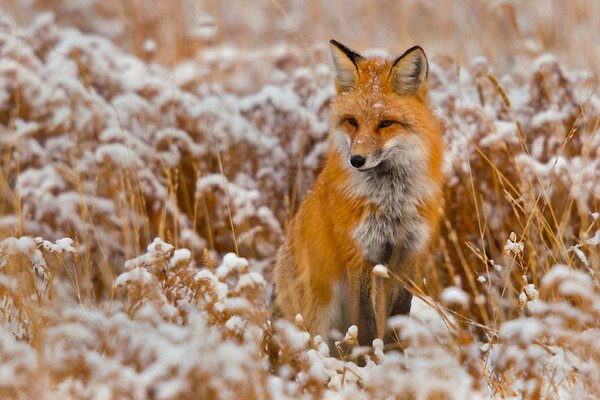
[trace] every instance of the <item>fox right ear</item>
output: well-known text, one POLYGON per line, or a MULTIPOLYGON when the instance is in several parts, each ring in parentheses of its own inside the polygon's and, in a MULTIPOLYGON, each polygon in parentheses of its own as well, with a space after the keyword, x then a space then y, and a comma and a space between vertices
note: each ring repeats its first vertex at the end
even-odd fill
POLYGON ((391 69, 391 75, 394 92, 400 95, 408 95, 413 94, 424 99, 427 89, 428 62, 423 49, 419 46, 414 46, 399 57, 393 63, 391 69))
POLYGON ((334 40, 330 40, 330 47, 334 64, 336 71, 336 86, 338 93, 346 92, 352 89, 358 80, 358 69, 357 62, 364 57, 349 49, 340 43, 334 40))

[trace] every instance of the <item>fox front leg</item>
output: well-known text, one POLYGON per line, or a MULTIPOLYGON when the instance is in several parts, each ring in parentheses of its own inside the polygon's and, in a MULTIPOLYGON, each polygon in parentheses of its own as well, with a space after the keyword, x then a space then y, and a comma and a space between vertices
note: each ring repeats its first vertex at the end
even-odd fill
POLYGON ((372 299, 372 281, 370 268, 364 268, 349 274, 350 305, 351 323, 358 326, 358 341, 360 346, 370 346, 375 338, 377 338, 377 324, 375 312, 372 299))
POLYGON ((406 251, 398 247, 393 250, 389 263, 390 266, 395 275, 392 279, 394 279, 388 292, 389 308, 387 316, 403 315, 410 314, 412 295, 404 286, 413 281, 416 275, 416 271, 418 267, 419 257, 415 255, 406 256, 406 251))
POLYGON ((376 311, 377 334, 379 338, 383 338, 386 333, 386 324, 387 318, 397 315, 404 315, 409 314, 411 306, 412 295, 399 280, 411 279, 414 274, 414 258, 410 257, 403 261, 403 252, 401 248, 396 246, 393 250, 389 260, 388 265, 393 272, 392 276, 374 276, 375 288, 374 299, 376 311))
POLYGON ((398 284, 392 289, 389 316, 391 317, 397 315, 408 315, 411 309, 412 295, 408 290, 401 285, 398 284))

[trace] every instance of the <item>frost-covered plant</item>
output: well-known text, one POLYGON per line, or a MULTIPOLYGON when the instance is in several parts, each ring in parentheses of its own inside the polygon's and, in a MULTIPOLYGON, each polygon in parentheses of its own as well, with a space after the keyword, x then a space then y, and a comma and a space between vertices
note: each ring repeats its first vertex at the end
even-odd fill
MULTIPOLYGON (((570 393, 598 393, 597 375, 600 359, 597 348, 600 290, 588 273, 559 264, 543 277, 540 290, 528 285, 524 290, 530 298, 522 316, 502 323, 490 342, 483 345, 456 314, 430 299, 413 304, 413 315, 395 317, 388 322, 396 340, 386 344, 376 339, 372 349, 343 352, 356 343, 357 327, 351 326, 343 340, 332 348, 319 336, 313 338, 306 332, 300 314, 295 322, 267 320, 266 282, 262 275, 251 270, 247 260, 229 252, 218 266, 206 256, 200 267, 191 257, 188 249, 178 249, 156 238, 142 255, 126 262, 124 272, 114 279, 113 296, 93 306, 79 303, 72 284, 54 268, 47 268, 47 293, 58 293, 43 299, 24 295, 22 283, 15 283, 21 273, 33 273, 52 256, 75 252, 68 238, 55 243, 23 237, 7 239, 1 243, 1 293, 5 309, 0 342, 1 376, 19 376, 0 385, 0 392, 8 395, 41 393, 49 387, 58 397, 91 398, 129 396, 133 398, 203 398, 234 399, 242 394, 247 398, 295 398, 305 393, 317 398, 333 392, 352 398, 385 398, 390 396, 416 398, 474 398, 490 393, 531 397, 570 393), (265 334, 277 344, 275 362, 265 350, 265 334), (360 366, 354 362, 359 354, 365 362, 360 366)), ((444 303, 465 311, 470 296, 455 286, 442 292, 444 303)))
POLYGON ((542 278, 540 299, 527 303, 526 315, 521 318, 505 322, 500 328, 498 342, 492 348, 490 359, 490 369, 493 373, 493 377, 500 382, 513 382, 512 390, 509 394, 517 393, 526 398, 536 398, 550 393, 585 398, 594 398, 600 396, 598 384, 600 380, 599 372, 600 354, 597 338, 600 331, 600 289, 586 272, 574 270, 566 265, 556 265, 542 278))
MULTIPOLYGON (((430 57, 430 96, 445 126, 447 183, 444 222, 423 277, 411 290, 430 305, 428 311, 416 305, 413 315, 389 321, 396 340, 355 350, 356 326, 336 345, 306 332, 300 315, 295 322, 268 320, 268 270, 289 220, 317 174, 326 152, 327 114, 333 91, 331 70, 325 65, 304 66, 293 46, 276 46, 256 56, 238 49, 216 48, 171 69, 134 57, 109 40, 57 24, 52 16, 44 14, 24 29, 0 13, 0 303, 0 397, 57 398, 339 398, 440 398, 599 396, 598 311, 600 148, 597 77, 563 67, 552 55, 525 60, 507 76, 496 76, 490 63, 480 58, 461 68, 440 54, 430 57), (257 80, 264 85, 233 84, 257 80)), ((97 5, 87 1, 74 13, 97 5)))

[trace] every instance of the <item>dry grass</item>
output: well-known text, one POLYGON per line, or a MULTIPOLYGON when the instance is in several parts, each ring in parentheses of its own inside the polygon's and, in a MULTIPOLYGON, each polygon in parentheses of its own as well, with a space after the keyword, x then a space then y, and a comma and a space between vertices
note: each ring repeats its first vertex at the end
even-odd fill
POLYGON ((183 0, 146 2, 138 0, 109 1, 34 0, 30 2, 17 2, 2 0, 0 4, 22 23, 32 20, 35 11, 52 10, 61 23, 79 28, 85 32, 99 33, 114 40, 129 52, 143 58, 149 57, 142 44, 149 38, 157 43, 153 57, 166 65, 174 65, 183 59, 195 56, 215 46, 228 45, 248 51, 261 52, 266 48, 283 42, 297 47, 295 56, 308 62, 315 61, 308 55, 315 43, 322 43, 332 36, 361 49, 375 46, 398 52, 418 42, 431 53, 451 55, 463 64, 480 55, 487 57, 495 68, 504 73, 514 67, 523 56, 529 57, 546 52, 557 54, 566 65, 584 67, 590 71, 598 71, 599 57, 595 39, 600 32, 600 4, 584 0, 565 2, 558 0, 538 0, 529 2, 468 0, 460 2, 445 0, 435 2, 378 0, 374 2, 266 0, 260 1, 236 0, 225 2, 214 0, 183 0))
POLYGON ((600 397, 600 351, 598 347, 600 242, 600 154, 598 76, 574 69, 597 71, 598 4, 590 2, 462 2, 382 2, 377 8, 366 3, 306 2, 154 2, 71 2, 34 1, 35 8, 56 10, 56 19, 44 17, 28 25, 35 13, 16 4, 5 4, 21 24, 0 13, 0 296, 3 319, 0 330, 0 396, 12 398, 254 398, 322 397, 336 392, 342 398, 363 398, 584 397, 600 397), (342 354, 303 332, 302 321, 269 323, 267 309, 268 284, 257 271, 267 275, 287 224, 317 173, 324 154, 328 105, 333 92, 324 43, 331 35, 361 48, 375 45, 399 51, 419 41, 431 57, 431 97, 446 126, 448 180, 442 233, 420 282, 414 282, 413 291, 439 313, 446 326, 437 330, 405 316, 390 321, 405 352, 382 354, 376 345, 365 368, 353 364, 354 354, 342 354), (263 352, 262 334, 269 333, 280 346, 275 370, 263 352), (63 28, 62 24, 109 37, 111 41, 63 28), (460 288, 468 297, 467 305, 448 294, 460 288), (251 262, 230 255, 218 262, 230 250, 251 262))

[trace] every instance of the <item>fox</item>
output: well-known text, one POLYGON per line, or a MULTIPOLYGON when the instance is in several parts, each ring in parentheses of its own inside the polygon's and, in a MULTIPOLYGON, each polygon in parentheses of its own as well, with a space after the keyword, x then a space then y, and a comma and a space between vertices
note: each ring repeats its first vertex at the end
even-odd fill
POLYGON ((428 102, 428 60, 421 46, 412 47, 396 58, 377 56, 363 56, 332 39, 330 49, 334 67, 336 92, 331 105, 329 120, 328 145, 324 166, 290 222, 286 236, 277 253, 273 274, 274 285, 272 311, 273 317, 294 320, 299 313, 309 333, 328 337, 333 327, 344 333, 351 324, 358 327, 358 344, 364 346, 383 336, 388 316, 410 313, 412 296, 407 285, 413 280, 437 232, 441 214, 443 177, 442 168, 443 147, 442 126, 428 102), (379 264, 384 264, 396 279, 386 279, 384 285, 377 285, 373 268, 379 264))

